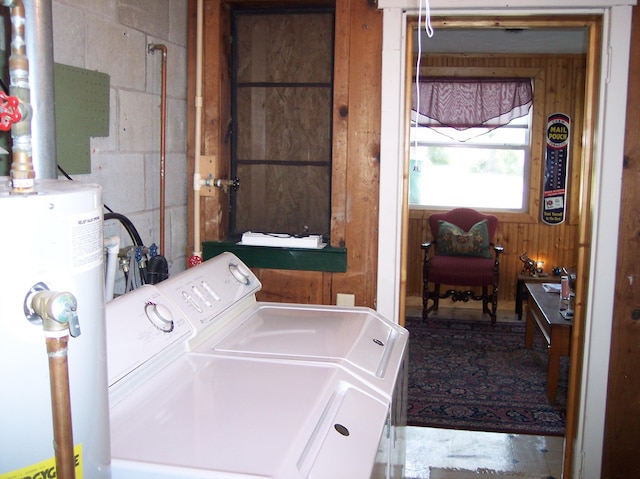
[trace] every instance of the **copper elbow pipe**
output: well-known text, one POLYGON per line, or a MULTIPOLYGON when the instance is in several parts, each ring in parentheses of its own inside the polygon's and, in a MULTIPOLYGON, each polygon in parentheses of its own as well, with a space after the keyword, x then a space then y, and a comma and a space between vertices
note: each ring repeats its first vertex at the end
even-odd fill
POLYGON ((167 66, 167 46, 160 44, 148 44, 148 52, 153 53, 157 50, 161 51, 162 55, 162 75, 161 98, 161 108, 160 147, 160 225, 159 254, 164 255, 165 231, 165 217, 166 187, 165 189, 166 177, 166 88, 167 66))

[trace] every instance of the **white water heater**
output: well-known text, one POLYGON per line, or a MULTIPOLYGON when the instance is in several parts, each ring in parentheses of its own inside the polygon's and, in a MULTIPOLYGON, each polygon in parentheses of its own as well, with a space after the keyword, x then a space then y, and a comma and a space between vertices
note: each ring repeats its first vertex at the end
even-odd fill
POLYGON ((0 217, 3 223, 0 238, 0 436, 0 479, 46 478, 55 477, 55 455, 48 357, 42 323, 27 313, 29 308, 27 298, 35 291, 43 289, 70 293, 76 298, 80 335, 69 339, 68 346, 69 385, 76 478, 109 479, 110 473, 109 423, 104 311, 103 222, 101 189, 98 185, 52 180, 36 180, 36 193, 27 195, 12 195, 8 178, 2 177, 0 181, 0 217))

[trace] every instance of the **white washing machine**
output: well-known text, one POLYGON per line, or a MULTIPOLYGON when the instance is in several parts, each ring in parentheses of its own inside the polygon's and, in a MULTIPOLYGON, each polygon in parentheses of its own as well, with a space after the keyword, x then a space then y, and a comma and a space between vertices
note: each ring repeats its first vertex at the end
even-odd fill
POLYGON ((404 456, 403 427, 406 423, 406 375, 407 331, 369 309, 256 302, 255 294, 262 286, 248 268, 235 256, 227 252, 156 285, 147 285, 108 303, 106 309, 112 467, 112 479, 181 478, 292 478, 344 479, 402 477, 404 456))

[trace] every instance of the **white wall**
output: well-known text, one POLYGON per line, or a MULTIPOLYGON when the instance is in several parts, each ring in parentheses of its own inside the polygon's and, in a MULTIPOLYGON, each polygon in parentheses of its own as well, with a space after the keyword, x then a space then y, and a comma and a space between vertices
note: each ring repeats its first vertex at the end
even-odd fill
MULTIPOLYGON (((54 62, 105 73, 110 76, 110 133, 108 137, 91 139, 91 174, 73 176, 77 179, 99 183, 103 188, 103 198, 106 205, 131 219, 146 245, 159 244, 160 166, 160 124, 161 52, 148 53, 147 44, 164 44, 167 48, 166 199, 165 255, 172 273, 184 270, 187 238, 187 139, 186 134, 187 112, 187 0, 53 0, 54 62)), ((109 235, 120 230, 119 222, 105 223, 105 234, 109 235)), ((122 239, 131 244, 127 233, 121 233, 122 239)))

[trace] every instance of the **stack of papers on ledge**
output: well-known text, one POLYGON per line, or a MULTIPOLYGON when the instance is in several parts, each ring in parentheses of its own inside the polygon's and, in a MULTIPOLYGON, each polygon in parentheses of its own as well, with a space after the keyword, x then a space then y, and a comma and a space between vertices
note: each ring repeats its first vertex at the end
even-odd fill
POLYGON ((327 244, 323 243, 321 235, 313 235, 298 237, 280 233, 263 233, 245 232, 239 245, 264 246, 290 248, 323 249, 327 244))
POLYGON ((543 283, 542 286, 546 292, 553 293, 560 293, 561 289, 561 284, 559 283, 543 283))

